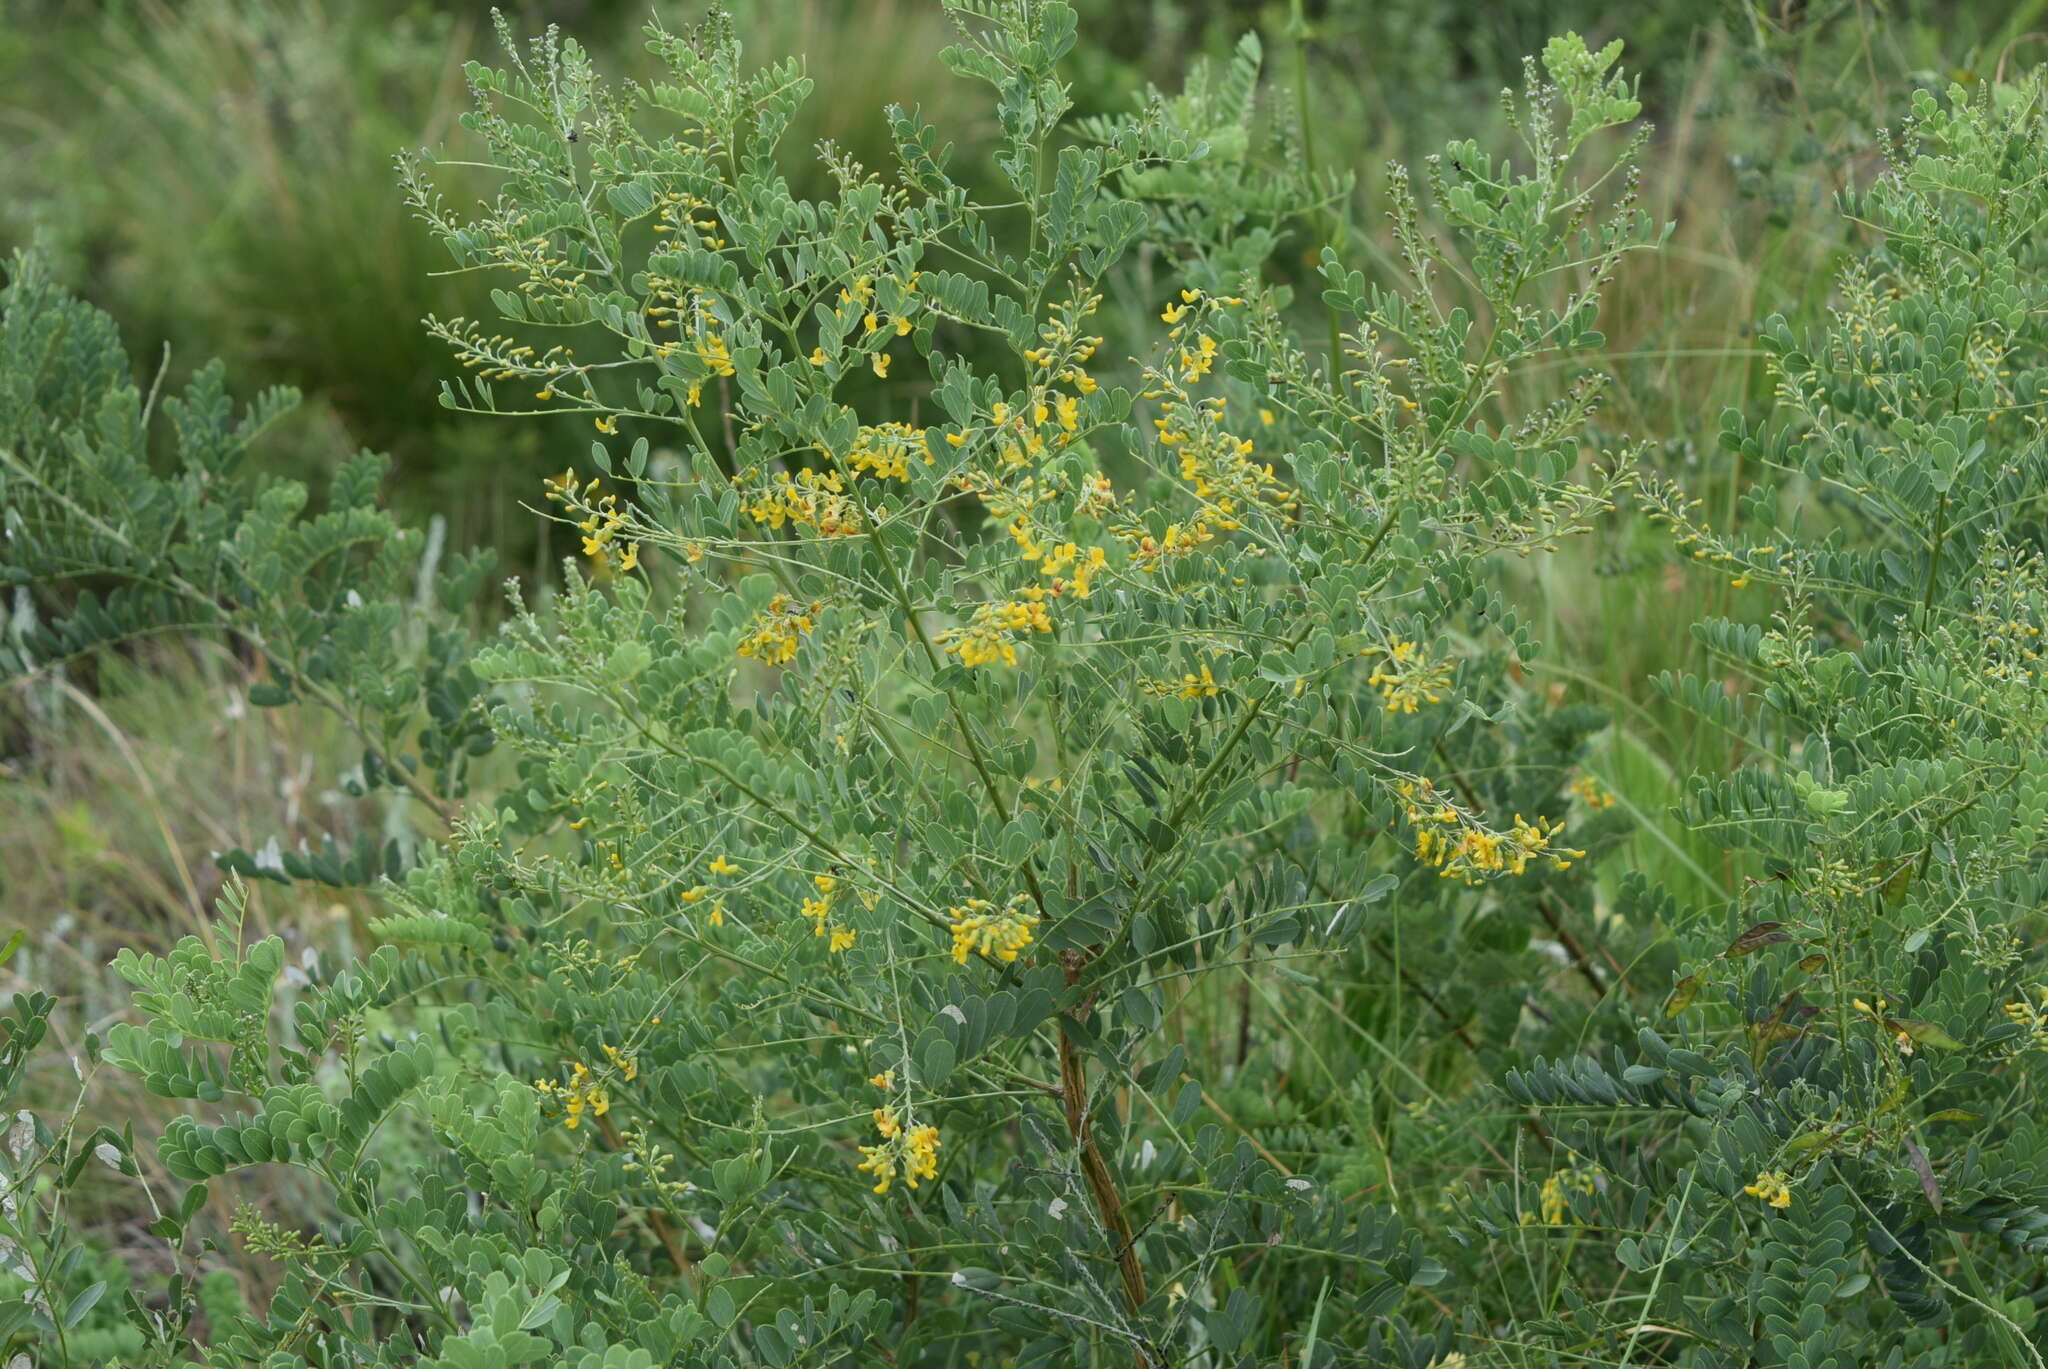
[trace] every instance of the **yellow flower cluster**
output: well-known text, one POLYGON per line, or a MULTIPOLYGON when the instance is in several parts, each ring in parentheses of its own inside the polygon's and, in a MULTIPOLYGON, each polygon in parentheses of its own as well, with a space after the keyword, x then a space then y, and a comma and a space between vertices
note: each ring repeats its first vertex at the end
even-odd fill
POLYGON ((586 1111, 593 1117, 603 1117, 610 1109, 608 1092, 583 1063, 574 1061, 569 1079, 565 1082, 552 1079, 537 1080, 535 1086, 546 1105, 560 1107, 565 1128, 577 1130, 586 1111))
POLYGON ((1157 696, 1171 696, 1187 701, 1219 695, 1221 687, 1215 680, 1210 666, 1204 663, 1198 672, 1187 672, 1178 680, 1141 680, 1139 687, 1142 693, 1157 696))
POLYGON ((2022 1043, 2025 1048, 2048 1050, 2048 985, 2035 990, 2039 1001, 2038 1005, 2021 1000, 2005 1004, 2003 1011, 2010 1021, 2024 1029, 2028 1035, 2022 1043))
POLYGON ((1569 787, 1571 794, 1596 811, 1611 807, 1615 801, 1613 794, 1606 790, 1596 778, 1586 773, 1574 778, 1569 787))
MULTIPOLYGON (((885 349, 889 336, 908 336, 914 325, 908 313, 909 303, 905 301, 904 310, 889 320, 875 307, 876 299, 873 278, 865 274, 856 278, 851 287, 842 288, 834 312, 835 318, 843 320, 850 309, 861 314, 863 334, 869 335, 881 334, 880 347, 885 349)), ((879 348, 869 354, 870 367, 878 378, 887 378, 891 357, 879 348)), ((810 359, 813 366, 824 366, 826 359, 821 347, 813 350, 810 359)), ((906 286, 906 293, 916 292, 919 273, 913 272, 906 286)))
MULTIPOLYGON (((687 404, 700 405, 702 375, 730 377, 736 374, 731 352, 722 332, 721 303, 715 294, 694 286, 686 286, 664 275, 649 275, 650 303, 645 310, 655 328, 676 327, 680 320, 688 318, 687 335, 683 341, 656 344, 654 352, 665 360, 686 350, 694 356, 701 370, 688 386, 687 404)), ((686 211, 676 212, 676 207, 687 202, 687 197, 666 207, 655 231, 674 231, 683 222, 706 233, 718 227, 714 221, 688 220, 686 211)), ((708 237, 702 241, 723 245, 723 239, 708 237)), ((604 420, 598 420, 602 431, 616 431, 604 426, 604 420)))
POLYGON ((1416 713, 1422 703, 1439 703, 1450 686, 1454 667, 1449 661, 1427 658, 1415 642, 1403 639, 1388 646, 1385 660, 1369 678, 1368 683, 1378 688, 1389 712, 1416 713))
POLYGON ((750 631, 736 649, 739 656, 778 666, 787 665, 796 656, 801 640, 813 630, 815 616, 821 607, 816 601, 801 607, 787 595, 778 593, 763 611, 755 617, 750 631))
POLYGON ((1053 624, 1044 603, 1049 591, 1038 587, 1025 587, 1018 598, 978 606, 971 624, 964 628, 953 629, 941 635, 947 651, 971 668, 998 662, 1012 667, 1018 662, 1015 639, 1019 633, 1051 633, 1053 624))
POLYGON ((1523 1212, 1520 1219, 1523 1225, 1534 1225, 1539 1219, 1543 1225, 1557 1226, 1578 1221, 1571 1210, 1569 1194, 1575 1191, 1587 1196, 1596 1195, 1599 1169, 1589 1166, 1571 1168, 1552 1174, 1546 1178, 1539 1192, 1539 1213, 1523 1212))
POLYGON ((956 963, 965 964, 970 955, 978 954, 991 957, 1006 964, 1015 962, 1022 951, 1034 941, 1034 931, 1041 919, 1029 911, 1028 895, 1018 894, 1001 910, 985 899, 969 899, 965 905, 948 909, 952 925, 951 954, 956 963))
POLYGON ((878 478, 908 480, 910 457, 916 454, 926 466, 933 464, 934 459, 924 430, 899 422, 890 421, 879 425, 862 426, 858 431, 855 444, 846 457, 845 465, 854 473, 871 472, 878 478))
POLYGON ((1186 388, 1208 376, 1217 355, 1217 343, 1198 326, 1212 309, 1243 305, 1238 297, 1210 297, 1188 288, 1160 316, 1174 326, 1169 336, 1175 361, 1168 365, 1146 367, 1144 398, 1158 401, 1160 417, 1154 420, 1160 446, 1174 453, 1180 479, 1200 503, 1196 513, 1156 534, 1140 520, 1129 520, 1111 528, 1130 548, 1132 565, 1145 572, 1154 572, 1166 561, 1193 553, 1217 540, 1217 534, 1241 529, 1246 512, 1258 506, 1285 506, 1294 496, 1279 484, 1272 464, 1254 460, 1255 443, 1232 432, 1226 422, 1227 400, 1219 395, 1196 400, 1186 388))
MULTIPOLYGON (((620 531, 626 524, 625 515, 618 510, 616 494, 596 495, 601 482, 594 477, 579 489, 573 469, 565 469, 561 476, 545 479, 544 488, 547 501, 562 504, 571 515, 582 514, 576 526, 582 535, 582 553, 603 568, 613 568, 610 557, 620 531)), ((616 570, 629 571, 638 565, 639 543, 628 543, 616 564, 616 570)))
MULTIPOLYGON (((1053 315, 1039 332, 1040 346, 1024 351, 1024 358, 1036 368, 1035 381, 1071 385, 1083 396, 1094 393, 1099 385, 1083 368, 1103 342, 1101 337, 1082 334, 1082 321, 1095 313, 1103 300, 1100 294, 1069 299, 1054 308, 1053 315)), ((1072 399, 1058 400, 1061 427, 1070 433, 1075 430, 1078 407, 1072 399)))
POLYGON ((728 244, 716 235, 721 226, 715 218, 695 218, 695 210, 711 210, 707 202, 690 195, 672 191, 664 195, 652 231, 659 235, 679 233, 686 227, 695 232, 683 234, 685 238, 694 236, 703 247, 712 251, 720 250, 728 244))
POLYGON ((1131 564, 1143 572, 1152 573, 1167 560, 1189 554, 1215 541, 1215 530, 1220 524, 1207 518, 1206 511, 1192 519, 1171 524, 1156 538, 1140 523, 1128 523, 1117 526, 1111 530, 1130 544, 1131 564))
POLYGON ((937 1127, 929 1125, 908 1125, 892 1110, 877 1107, 872 1114, 881 1140, 880 1144, 859 1147, 865 1159, 856 1168, 876 1176, 873 1193, 886 1193, 899 1171, 910 1188, 918 1188, 922 1180, 937 1177, 936 1154, 941 1143, 937 1127))
POLYGON ((515 235, 509 229, 529 226, 531 215, 522 213, 506 225, 502 220, 493 225, 491 235, 495 241, 489 252, 497 265, 526 275, 517 288, 523 294, 566 301, 574 298, 577 290, 587 278, 587 272, 577 270, 565 257, 558 256, 552 233, 541 233, 528 237, 515 235))
POLYGON ((814 924, 814 936, 828 939, 827 953, 836 954, 852 948, 857 934, 831 918, 831 911, 839 885, 837 878, 830 875, 813 875, 813 883, 818 892, 816 896, 805 896, 800 907, 800 914, 814 924))
POLYGON ((1057 598, 1071 589, 1077 597, 1085 599, 1091 596, 1093 578, 1108 566, 1106 552, 1100 547, 1089 547, 1084 551, 1071 541, 1048 544, 1039 541, 1028 524, 1021 518, 1011 523, 1009 531, 1018 546, 1021 559, 1038 565, 1041 574, 1053 581, 1048 591, 1057 598))
POLYGON ((845 479, 836 471, 806 467, 795 473, 778 472, 775 483, 745 509, 751 520, 779 531, 786 523, 828 537, 859 535, 864 528, 860 507, 846 492, 845 479))
POLYGON ((1517 814, 1507 832, 1487 827, 1425 780, 1403 780, 1396 785, 1406 819, 1416 830, 1416 858, 1439 869, 1441 876, 1475 885, 1492 876, 1524 874, 1532 861, 1547 860, 1554 870, 1563 871, 1586 852, 1552 843, 1564 828, 1560 822, 1540 817, 1532 824, 1517 814))
POLYGON ((2038 557, 2018 555, 1994 541, 1980 559, 1983 571, 1970 621, 1983 632, 1986 677, 1994 682, 2038 689, 2048 672, 2043 663, 2043 621, 2048 618, 2048 569, 2038 557))
POLYGON ((1793 1198, 1786 1174, 1776 1171, 1761 1171, 1754 1181, 1743 1190, 1746 1195, 1763 1200, 1771 1207, 1781 1209, 1789 1207, 1793 1198))

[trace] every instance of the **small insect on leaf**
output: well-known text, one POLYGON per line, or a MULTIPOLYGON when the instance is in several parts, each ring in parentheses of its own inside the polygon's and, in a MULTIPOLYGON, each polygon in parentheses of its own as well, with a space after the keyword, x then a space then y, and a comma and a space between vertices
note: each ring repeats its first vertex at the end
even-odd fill
POLYGON ((1664 1007, 1664 1017, 1676 1017, 1690 1005, 1702 986, 1698 977, 1690 975, 1678 981, 1667 998, 1664 1007))
POLYGON ((1784 925, 1782 922, 1771 921, 1756 924, 1734 939, 1723 953, 1725 958, 1740 958, 1768 945, 1792 941, 1791 935, 1781 930, 1784 925))

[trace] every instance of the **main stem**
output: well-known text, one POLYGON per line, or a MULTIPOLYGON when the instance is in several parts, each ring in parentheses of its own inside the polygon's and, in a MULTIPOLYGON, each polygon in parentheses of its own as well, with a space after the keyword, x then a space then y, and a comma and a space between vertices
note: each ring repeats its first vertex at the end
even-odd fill
MULTIPOLYGON (((1147 1282, 1135 1248, 1135 1238, 1112 1172, 1095 1137, 1088 1114, 1085 1066, 1064 1018, 1058 1036, 1059 1085, 1068 1131, 1078 1150, 1084 1179, 1090 1190, 1105 1237, 1111 1242, 1129 1311, 1136 1316, 1148 1298, 1147 1282)), ((1069 986, 1078 984, 1080 968, 1077 958, 1069 957, 1064 968, 1069 986)), ((1150 1369, 1151 1360, 1141 1348, 1134 1353, 1141 1369, 1150 1369)))

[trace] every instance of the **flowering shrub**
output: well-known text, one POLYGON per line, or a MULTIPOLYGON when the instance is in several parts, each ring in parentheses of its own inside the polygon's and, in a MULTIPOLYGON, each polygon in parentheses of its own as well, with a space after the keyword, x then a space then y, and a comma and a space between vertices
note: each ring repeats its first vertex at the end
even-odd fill
MULTIPOLYGON (((348 467, 314 518, 299 486, 238 484, 230 467, 279 399, 235 423, 213 375, 167 406, 178 467, 154 475, 141 448, 151 416, 105 323, 23 264, 8 297, 0 420, 9 578, 30 592, 8 638, 18 673, 164 626, 226 630, 268 666, 262 702, 334 709, 365 741, 354 785, 414 804, 431 837, 375 851, 220 856, 241 877, 376 885, 375 949, 285 970, 282 942, 245 937, 232 892, 217 942, 119 959, 141 1017, 92 1040, 86 1061, 197 1105, 156 1140, 44 1121, 10 1156, 6 1335, 66 1343, 106 1292, 78 1282, 65 1205, 93 1155, 142 1188, 176 1274, 166 1304, 134 1300, 132 1362, 496 1365, 1089 1364, 1813 1363, 1881 1343, 1889 1354, 2018 1355, 2033 1322, 2016 1263, 1969 1269, 1969 1329, 1945 1341, 1911 1328, 1948 1314, 1930 1221, 2031 1254, 2045 1230, 2024 1103, 2042 1031, 2020 923, 2039 912, 2037 438, 2032 418, 2038 84, 2001 107, 1924 102, 1865 213, 1893 236, 1847 276, 1839 325, 1812 344, 1770 327, 1792 421, 1724 430, 1746 461, 1839 492, 1820 533, 1774 488, 1750 497, 1741 534, 1707 528, 1626 442, 1595 431, 1601 288, 1659 229, 1633 204, 1638 108, 1608 49, 1554 39, 1507 105, 1523 147, 1510 162, 1466 143, 1389 185, 1398 268, 1378 280, 1323 252, 1319 354, 1268 260, 1328 186, 1287 142, 1252 156, 1259 47, 1124 119, 1072 122, 1060 70, 1076 21, 1061 3, 957 3, 952 70, 994 89, 999 187, 969 187, 915 110, 888 111, 899 164, 885 177, 821 147, 838 194, 794 199, 779 138, 810 85, 794 61, 749 68, 725 25, 648 33, 662 80, 614 87, 553 31, 468 74, 500 194, 466 218, 436 196, 431 157, 404 161, 405 194, 460 269, 498 272, 500 322, 433 321, 468 374, 445 393, 461 409, 587 414, 591 454, 534 494, 580 545, 551 600, 524 597, 482 646, 454 627, 488 563, 418 576, 422 542, 371 507, 372 463, 348 467), (1749 929, 1706 962, 1696 928, 1639 878, 1591 879, 1628 824, 1580 764, 1603 715, 1528 682, 1540 646, 1502 588, 1503 555, 1545 556, 1637 500, 1701 562, 1782 594, 1775 630, 1705 623, 1704 639, 1758 676, 1753 708, 1696 679, 1670 689, 1753 744, 1746 768, 1694 782, 1687 814, 1757 852, 1771 876, 1730 900, 1749 929), (332 1211, 235 1215, 238 1258, 262 1264, 268 1299, 196 1294, 210 1183, 263 1164, 303 1169, 332 1211), (1506 1082, 1450 1096, 1377 1037, 1359 993, 1506 1082), (1499 1184, 1417 1189, 1393 1178, 1398 1145, 1482 1147, 1499 1184), (1856 1241, 1888 1296, 1851 1332, 1806 1324, 1858 1289, 1856 1241), (1920 1127, 1996 1130, 2007 1150, 1933 1146, 1920 1127), (1299 1074, 1317 1109, 1292 1117, 1259 1070, 1299 1074), (1694 955, 1663 1007, 1642 982, 1677 953, 1694 955), (1297 1017, 1340 1023, 1334 1061, 1297 1017)), ((54 1006, 36 998, 0 1026, 1 1087, 54 1006)))

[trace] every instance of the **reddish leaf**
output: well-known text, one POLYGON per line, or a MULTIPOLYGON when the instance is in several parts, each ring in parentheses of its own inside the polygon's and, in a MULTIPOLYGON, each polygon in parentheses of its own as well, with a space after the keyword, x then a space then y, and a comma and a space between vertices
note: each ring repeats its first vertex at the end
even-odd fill
POLYGON ((1780 930, 1785 925, 1781 922, 1771 921, 1754 925, 1735 939, 1722 954, 1727 958, 1740 958, 1768 945, 1792 941, 1791 935, 1780 930))
POLYGON ((1697 976, 1689 975, 1676 982, 1664 1006, 1664 1016, 1668 1018, 1676 1016, 1684 1011, 1694 999, 1702 986, 1697 976))
POLYGON ((1908 1159, 1919 1178, 1921 1186, 1936 1214, 1942 1211, 1943 1203, 1938 1181, 1924 1152, 1910 1137, 1903 1142, 1908 1159))

